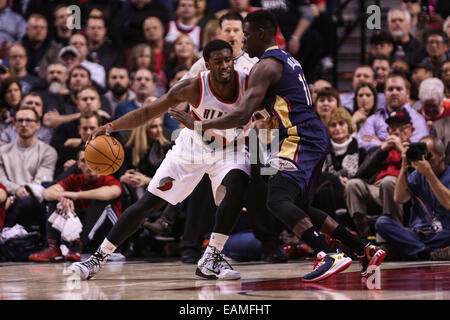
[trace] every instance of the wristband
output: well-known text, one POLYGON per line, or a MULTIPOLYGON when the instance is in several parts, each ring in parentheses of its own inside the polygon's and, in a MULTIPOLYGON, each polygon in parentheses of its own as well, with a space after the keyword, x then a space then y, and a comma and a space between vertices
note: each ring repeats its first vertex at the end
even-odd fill
POLYGON ((114 129, 114 125, 110 122, 105 125, 108 126, 109 125, 113 131, 114 129))
POLYGON ((202 121, 194 121, 194 131, 201 131, 202 129, 202 121))

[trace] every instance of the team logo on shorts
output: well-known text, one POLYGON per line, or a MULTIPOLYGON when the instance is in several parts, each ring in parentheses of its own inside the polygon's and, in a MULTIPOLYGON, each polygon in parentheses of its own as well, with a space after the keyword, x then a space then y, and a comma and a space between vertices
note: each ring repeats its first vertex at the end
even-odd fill
POLYGON ((172 188, 174 179, 171 177, 166 177, 162 179, 161 179, 159 183, 159 187, 156 188, 160 190, 163 191, 167 191, 171 189, 172 188))
POLYGON ((298 169, 297 164, 294 162, 285 158, 274 157, 267 159, 268 164, 272 167, 280 171, 297 171, 298 169))

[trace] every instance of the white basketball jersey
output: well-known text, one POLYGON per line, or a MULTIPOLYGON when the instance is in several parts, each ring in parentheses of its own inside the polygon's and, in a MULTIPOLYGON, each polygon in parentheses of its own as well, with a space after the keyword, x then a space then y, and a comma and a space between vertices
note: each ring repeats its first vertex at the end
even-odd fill
MULTIPOLYGON (((241 104, 244 93, 247 87, 247 83, 248 75, 241 71, 235 70, 236 78, 236 90, 235 95, 232 101, 225 101, 216 94, 212 86, 212 83, 210 71, 204 71, 200 73, 198 77, 201 91, 198 103, 195 105, 190 105, 190 109, 191 113, 196 120, 200 121, 212 119, 220 117, 234 110, 239 107, 246 107, 241 104)), ((213 140, 224 146, 235 140, 244 138, 250 127, 250 123, 243 128, 223 130, 213 129, 205 131, 205 134, 213 140)))
POLYGON ((170 21, 168 25, 168 31, 165 37, 165 40, 172 43, 182 34, 186 34, 191 38, 193 42, 195 47, 195 51, 198 53, 200 49, 201 45, 202 30, 200 26, 196 25, 188 28, 185 28, 176 21, 170 21))

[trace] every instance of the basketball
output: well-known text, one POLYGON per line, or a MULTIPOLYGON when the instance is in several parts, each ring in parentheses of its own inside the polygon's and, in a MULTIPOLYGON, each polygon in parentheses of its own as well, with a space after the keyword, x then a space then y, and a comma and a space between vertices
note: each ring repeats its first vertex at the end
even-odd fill
POLYGON ((108 175, 112 174, 118 170, 121 166, 123 162, 124 158, 124 152, 123 148, 121 144, 118 140, 111 136, 105 135, 101 135, 90 141, 85 150, 85 157, 86 163, 89 167, 92 170, 98 174, 103 175, 108 175))

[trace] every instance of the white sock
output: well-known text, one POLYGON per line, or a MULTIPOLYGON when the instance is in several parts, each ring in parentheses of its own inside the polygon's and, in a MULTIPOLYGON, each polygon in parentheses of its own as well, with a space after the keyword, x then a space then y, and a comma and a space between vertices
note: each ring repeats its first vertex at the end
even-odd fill
POLYGON ((230 236, 222 234, 216 233, 212 233, 210 237, 209 246, 215 247, 220 253, 222 251, 225 244, 229 237, 230 236))
POLYGON ((101 250, 109 256, 110 255, 115 251, 117 247, 113 244, 112 244, 106 237, 100 247, 101 250))

